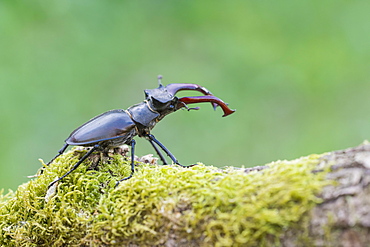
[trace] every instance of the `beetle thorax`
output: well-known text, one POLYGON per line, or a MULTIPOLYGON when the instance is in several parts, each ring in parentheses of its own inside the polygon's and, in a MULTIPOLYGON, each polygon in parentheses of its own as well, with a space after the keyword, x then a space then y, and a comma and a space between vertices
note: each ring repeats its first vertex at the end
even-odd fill
POLYGON ((152 129, 155 125, 157 121, 155 120, 159 117, 159 113, 152 110, 151 110, 146 101, 139 103, 132 106, 127 109, 127 111, 130 115, 134 122, 146 128, 152 129))

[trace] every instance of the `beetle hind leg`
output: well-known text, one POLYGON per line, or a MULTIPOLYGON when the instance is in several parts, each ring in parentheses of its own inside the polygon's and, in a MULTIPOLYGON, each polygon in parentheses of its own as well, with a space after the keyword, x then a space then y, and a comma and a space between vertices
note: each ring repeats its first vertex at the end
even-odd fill
POLYGON ((80 164, 89 156, 97 149, 101 146, 97 144, 94 146, 80 159, 69 171, 59 178, 55 179, 54 181, 49 184, 48 188, 49 188, 55 184, 57 182, 63 179, 64 178, 79 167, 80 164))
MULTIPOLYGON (((48 166, 58 157, 64 153, 67 148, 68 148, 69 144, 65 143, 61 149, 59 150, 57 155, 46 164, 46 166, 48 166)), ((44 173, 43 172, 45 168, 46 167, 42 167, 40 171, 40 175, 44 173)))

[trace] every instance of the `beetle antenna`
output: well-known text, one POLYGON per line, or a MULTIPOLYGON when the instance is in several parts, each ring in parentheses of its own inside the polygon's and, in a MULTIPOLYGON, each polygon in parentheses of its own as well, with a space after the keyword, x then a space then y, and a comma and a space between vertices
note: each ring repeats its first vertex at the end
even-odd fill
POLYGON ((160 87, 163 86, 161 82, 161 81, 163 77, 162 75, 158 75, 157 79, 158 77, 158 83, 160 87))
POLYGON ((183 101, 182 104, 183 102, 183 106, 187 111, 194 110, 198 110, 201 108, 199 107, 190 108, 186 105, 188 104, 185 104, 183 101))

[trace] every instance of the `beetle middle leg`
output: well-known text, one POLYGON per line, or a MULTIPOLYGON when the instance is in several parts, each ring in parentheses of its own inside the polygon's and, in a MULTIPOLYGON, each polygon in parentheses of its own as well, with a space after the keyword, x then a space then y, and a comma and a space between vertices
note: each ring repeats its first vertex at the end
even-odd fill
POLYGON ((136 143, 134 139, 132 139, 131 142, 131 170, 131 174, 129 176, 122 179, 117 182, 115 186, 116 188, 119 184, 119 183, 125 180, 127 180, 131 178, 133 176, 134 172, 134 166, 135 168, 134 164, 135 156, 134 154, 135 146, 136 143))
POLYGON ((158 145, 171 159, 176 165, 183 167, 191 167, 195 165, 196 164, 185 166, 180 164, 174 155, 160 142, 151 134, 149 134, 145 137, 147 137, 149 141, 152 145, 162 160, 164 164, 168 164, 167 163, 164 158, 162 154, 161 154, 159 149, 154 146, 154 143, 158 145))

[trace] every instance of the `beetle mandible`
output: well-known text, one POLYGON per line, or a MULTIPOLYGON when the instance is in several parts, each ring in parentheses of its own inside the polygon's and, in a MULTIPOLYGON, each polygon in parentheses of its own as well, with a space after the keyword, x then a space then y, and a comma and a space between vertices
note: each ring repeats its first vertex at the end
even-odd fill
POLYGON ((148 140, 165 166, 167 163, 160 149, 164 151, 176 165, 183 167, 191 167, 181 165, 172 153, 150 133, 154 126, 167 115, 176 111, 182 108, 189 110, 197 110, 200 108, 190 108, 186 105, 195 103, 210 102, 215 109, 219 105, 224 113, 223 117, 228 116, 236 111, 231 109, 222 100, 212 95, 210 91, 200 85, 184 83, 173 83, 163 87, 161 80, 162 76, 158 76, 159 86, 157 89, 144 90, 145 96, 145 101, 134 105, 125 110, 121 109, 111 110, 96 116, 73 131, 65 141, 65 143, 58 153, 47 165, 49 165, 59 156, 64 153, 68 146, 86 146, 91 148, 69 171, 49 184, 49 188, 56 183, 78 168, 81 163, 95 151, 103 150, 110 148, 117 147, 124 144, 131 146, 131 171, 130 175, 118 181, 116 187, 121 182, 131 178, 134 173, 134 159, 135 141, 133 138, 136 136, 142 137, 148 140), (197 96, 177 98, 174 94, 183 90, 195 90, 205 95, 197 96))

